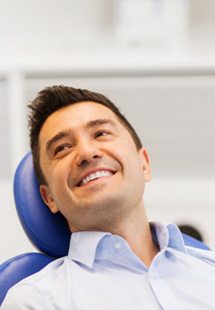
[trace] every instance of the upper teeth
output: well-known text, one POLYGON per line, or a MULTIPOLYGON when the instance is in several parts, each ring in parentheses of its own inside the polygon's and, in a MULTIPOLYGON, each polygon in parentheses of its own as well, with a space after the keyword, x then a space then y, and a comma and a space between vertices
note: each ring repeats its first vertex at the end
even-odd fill
POLYGON ((89 182, 90 181, 100 178, 112 175, 113 173, 109 171, 98 171, 89 175, 85 178, 82 180, 81 184, 85 184, 89 182))

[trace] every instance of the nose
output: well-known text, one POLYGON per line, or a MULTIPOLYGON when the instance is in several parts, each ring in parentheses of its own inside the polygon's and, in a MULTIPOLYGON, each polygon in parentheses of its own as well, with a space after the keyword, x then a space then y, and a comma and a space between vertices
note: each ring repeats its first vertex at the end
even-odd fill
POLYGON ((76 159, 75 159, 77 167, 78 166, 86 166, 102 157, 102 152, 98 147, 95 142, 91 141, 92 142, 87 141, 83 141, 78 144, 77 151, 76 159))

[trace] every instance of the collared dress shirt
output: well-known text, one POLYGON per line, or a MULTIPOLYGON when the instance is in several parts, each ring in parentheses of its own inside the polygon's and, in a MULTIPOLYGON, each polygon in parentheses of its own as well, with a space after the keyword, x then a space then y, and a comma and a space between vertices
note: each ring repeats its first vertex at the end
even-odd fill
POLYGON ((3 310, 54 310, 136 310, 180 310, 215 310, 215 252, 207 251, 185 246, 179 229, 173 224, 165 225, 156 223, 152 224, 160 250, 153 260, 149 268, 133 253, 129 245, 122 237, 103 232, 78 232, 72 234, 68 256, 56 260, 37 273, 23 280, 11 288, 1 308, 3 310))

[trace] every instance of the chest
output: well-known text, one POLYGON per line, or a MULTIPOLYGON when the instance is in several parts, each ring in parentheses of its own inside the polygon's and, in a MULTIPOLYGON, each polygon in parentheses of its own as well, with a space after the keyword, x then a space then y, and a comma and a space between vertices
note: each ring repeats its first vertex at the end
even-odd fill
MULTIPOLYGON (((176 309, 190 310, 215 309, 215 298, 214 294, 215 282, 215 268, 206 263, 194 265, 191 269, 188 263, 184 260, 177 262, 169 262, 167 266, 163 263, 157 264, 147 273, 136 273, 132 271, 117 268, 103 267, 99 266, 94 270, 87 270, 76 266, 79 270, 75 271, 72 269, 56 282, 56 293, 58 296, 58 305, 55 309, 98 310, 96 309, 109 310, 121 309, 126 310, 131 309, 140 310, 144 309, 155 310, 160 309, 171 310, 176 309), (59 306, 59 300, 61 305, 59 306)), ((56 297, 52 292, 50 297, 53 301, 56 297)))

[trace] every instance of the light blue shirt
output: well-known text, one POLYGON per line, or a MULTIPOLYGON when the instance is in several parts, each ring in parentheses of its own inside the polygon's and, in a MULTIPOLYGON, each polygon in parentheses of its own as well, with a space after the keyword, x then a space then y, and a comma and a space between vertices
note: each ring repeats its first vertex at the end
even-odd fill
POLYGON ((102 232, 78 232, 72 234, 68 256, 59 259, 51 263, 41 271, 21 281, 10 290, 2 306, 1 310, 28 309, 47 310, 51 309, 66 310, 141 310, 145 309, 152 310, 162 309, 167 310, 206 310, 215 309, 215 252, 202 250, 189 247, 185 247, 180 231, 174 224, 165 225, 154 223, 158 243, 161 251, 155 256, 149 268, 134 254, 128 244, 122 237, 102 232))

